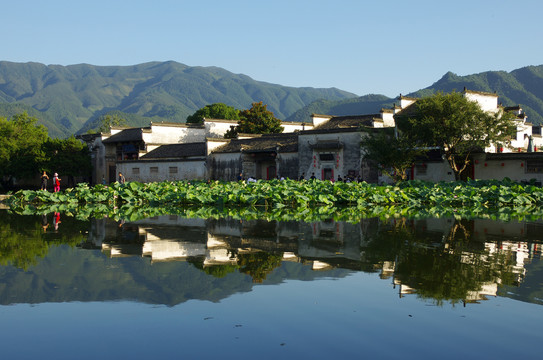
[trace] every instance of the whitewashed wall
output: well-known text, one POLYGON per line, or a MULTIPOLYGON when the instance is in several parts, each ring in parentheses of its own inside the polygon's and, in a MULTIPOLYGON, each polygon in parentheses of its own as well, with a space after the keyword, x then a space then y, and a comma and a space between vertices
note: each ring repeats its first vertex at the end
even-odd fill
POLYGON ((230 130, 230 126, 237 126, 237 120, 231 120, 209 119, 204 119, 205 132, 207 137, 218 138, 222 138, 227 131, 230 130))
POLYGON ((181 180, 204 180, 206 177, 206 168, 204 160, 197 160, 193 161, 139 161, 123 162, 117 163, 117 172, 122 172, 127 181, 150 182, 170 181, 181 180), (169 168, 177 168, 177 172, 171 172, 169 168), (156 169, 154 172, 151 168, 156 169), (139 168, 139 171, 134 170, 139 168))
POLYGON ((314 127, 317 127, 322 124, 328 121, 333 117, 331 116, 325 115, 321 115, 313 114, 312 117, 312 123, 314 127))
POLYGON ((482 179, 486 180, 491 179, 501 180, 507 177, 515 181, 528 181, 531 179, 536 179, 536 181, 543 181, 543 173, 526 173, 526 160, 493 160, 479 161, 474 164, 474 174, 476 179, 482 179))
POLYGON ((441 162, 431 162, 419 164, 416 165, 413 170, 413 179, 433 182, 446 181, 454 181, 455 179, 454 173, 451 168, 447 161, 441 162), (422 173, 421 168, 425 166, 425 173, 422 173))
POLYGON ((305 122, 303 126, 301 122, 282 122, 281 125, 284 128, 283 133, 291 133, 298 130, 298 131, 307 130, 312 130, 313 128, 313 124, 308 124, 306 123, 305 122))
POLYGON ((206 144, 207 149, 206 150, 206 154, 208 155, 214 150, 219 147, 224 145, 230 141, 227 139, 207 139, 206 144))
POLYGON ((201 127, 188 126, 183 124, 175 125, 167 124, 169 125, 161 124, 151 124, 152 132, 148 133, 143 133, 143 138, 146 143, 163 144, 188 143, 195 142, 201 142, 205 141, 205 130, 203 126, 201 127))
POLYGON ((381 118, 383 122, 383 126, 386 127, 394 127, 395 125, 394 114, 394 110, 390 109, 391 110, 382 110, 381 113, 381 118))
POLYGON ((400 96, 400 107, 403 109, 409 106, 415 102, 416 100, 415 98, 411 98, 400 96))
POLYGON ((482 110, 489 112, 494 112, 498 111, 498 96, 495 94, 486 94, 468 91, 463 94, 469 100, 474 101, 478 103, 482 110))

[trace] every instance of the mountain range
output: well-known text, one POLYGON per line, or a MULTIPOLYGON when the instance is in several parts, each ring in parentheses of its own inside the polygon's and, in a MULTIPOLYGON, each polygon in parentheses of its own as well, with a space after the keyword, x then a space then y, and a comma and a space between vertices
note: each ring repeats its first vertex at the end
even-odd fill
MULTIPOLYGON (((443 77, 433 84, 423 89, 404 95, 418 98, 428 96, 438 91, 447 92, 456 91, 460 92, 465 88, 475 91, 494 93, 498 94, 498 101, 504 106, 513 106, 520 105, 528 117, 528 121, 540 126, 543 122, 543 65, 524 67, 510 72, 500 71, 491 71, 465 76, 459 76, 451 72, 446 73, 443 77)), ((397 98, 389 98, 383 95, 376 95, 372 94, 338 101, 318 100, 292 114, 287 120, 292 121, 305 121, 313 113, 333 115, 350 115, 375 113, 384 107, 389 107, 398 102, 397 98)))
MULTIPOLYGON (((129 66, 97 66, 86 64, 64 66, 0 61, 0 116, 8 117, 25 110, 47 127, 51 137, 66 137, 72 134, 83 133, 96 128, 99 117, 104 114, 115 113, 125 118, 130 126, 146 126, 152 121, 184 122, 187 117, 206 105, 214 103, 224 103, 239 109, 249 109, 252 103, 262 101, 277 118, 288 121, 308 121, 312 113, 336 115, 347 115, 377 113, 381 108, 393 105, 396 99, 374 94, 361 96, 334 88, 289 87, 258 81, 242 74, 234 74, 219 67, 192 67, 176 62, 152 62, 129 66)), ((406 95, 417 97, 426 96, 438 91, 461 91, 464 87, 477 91, 496 92, 504 106, 521 105, 532 123, 543 123, 543 65, 525 67, 511 72, 491 71, 473 75, 459 76, 449 72, 431 86, 406 95)))

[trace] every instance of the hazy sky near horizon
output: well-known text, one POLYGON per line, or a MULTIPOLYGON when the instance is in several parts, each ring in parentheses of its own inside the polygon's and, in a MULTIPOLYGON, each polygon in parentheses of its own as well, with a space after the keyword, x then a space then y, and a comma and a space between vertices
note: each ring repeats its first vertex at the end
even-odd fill
POLYGON ((171 60, 191 66, 217 66, 234 73, 242 73, 256 80, 294 87, 339 88, 359 95, 382 94, 393 97, 429 86, 449 71, 461 75, 500 70, 509 71, 526 66, 543 64, 543 28, 541 24, 543 5, 542 0, 464 0, 450 1, 428 0, 357 0, 278 0, 272 1, 250 0, 153 0, 100 0, 88 1, 66 0, 20 0, 5 2, 2 6, 0 60, 65 65, 84 63, 95 65, 132 65, 146 62, 171 60))

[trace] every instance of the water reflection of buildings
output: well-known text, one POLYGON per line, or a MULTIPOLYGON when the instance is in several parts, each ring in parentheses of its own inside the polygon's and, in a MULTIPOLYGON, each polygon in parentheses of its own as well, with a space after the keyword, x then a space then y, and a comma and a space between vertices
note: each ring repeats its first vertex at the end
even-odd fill
POLYGON ((86 246, 100 249, 110 257, 135 256, 149 257, 152 262, 163 261, 186 260, 190 258, 203 258, 205 266, 236 264, 239 254, 261 252, 281 253, 284 261, 302 262, 311 265, 317 270, 333 267, 351 267, 360 261, 360 247, 364 240, 360 225, 333 221, 317 223, 279 222, 270 222, 259 220, 243 221, 228 219, 188 219, 171 215, 151 218, 130 223, 120 224, 108 219, 93 219, 86 246))
POLYGON ((535 257, 540 257, 543 229, 543 224, 519 222, 498 223, 489 220, 457 221, 453 219, 403 220, 393 220, 384 223, 376 219, 363 219, 359 224, 331 221, 314 223, 221 219, 188 219, 172 215, 156 217, 125 224, 119 224, 106 219, 94 220, 89 235, 89 243, 111 257, 130 256, 149 257, 152 262, 199 260, 206 267, 225 265, 237 265, 242 254, 265 252, 282 255, 283 261, 291 261, 309 265, 314 270, 337 268, 378 272, 383 279, 390 278, 401 296, 421 292, 421 286, 417 282, 416 270, 405 271, 405 264, 412 259, 404 254, 417 253, 421 256, 433 255, 448 256, 465 266, 462 271, 473 271, 479 282, 465 291, 464 302, 475 302, 497 295, 499 286, 504 283, 503 274, 507 274, 506 285, 519 285, 526 275, 526 265, 535 257), (397 253, 390 250, 388 243, 379 244, 395 234, 399 237, 394 246, 403 248, 397 253), (484 270, 485 276, 478 274, 484 270))
MULTIPOLYGON (((465 292, 463 298, 464 304, 484 300, 498 295, 500 285, 519 286, 526 276, 526 266, 535 258, 539 259, 541 255, 541 245, 543 241, 543 224, 539 222, 509 222, 505 223, 488 220, 458 221, 451 219, 441 220, 433 219, 410 222, 415 234, 418 228, 428 234, 435 233, 434 240, 415 245, 435 249, 437 253, 455 256, 460 264, 476 269, 473 275, 478 278, 477 286, 465 292), (442 237, 441 242, 435 240, 438 236, 442 237), (451 226, 443 227, 444 221, 451 226), (480 276, 480 272, 485 272, 485 276, 480 276)), ((420 290, 416 281, 406 283, 397 277, 396 268, 398 264, 395 260, 382 263, 381 278, 391 278, 394 286, 398 291, 400 297, 411 294, 418 294, 420 290)))

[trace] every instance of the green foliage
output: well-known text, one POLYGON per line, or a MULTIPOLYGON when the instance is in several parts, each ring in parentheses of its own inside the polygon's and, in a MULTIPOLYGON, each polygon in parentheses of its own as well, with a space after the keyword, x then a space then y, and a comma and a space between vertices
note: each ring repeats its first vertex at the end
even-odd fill
POLYGON ((439 91, 447 93, 455 90, 459 91, 465 88, 476 91, 489 92, 496 92, 500 98, 500 102, 505 106, 515 106, 520 104, 528 116, 530 122, 537 124, 543 124, 543 99, 541 95, 543 92, 543 65, 538 66, 530 66, 517 69, 510 72, 500 71, 491 71, 475 74, 463 76, 459 76, 451 72, 447 73, 439 80, 430 86, 422 90, 410 94, 409 96, 420 97, 429 96, 439 91))
POLYGON ((91 164, 90 151, 86 145, 73 137, 64 140, 58 139, 49 139, 43 146, 46 159, 42 165, 42 169, 52 173, 56 172, 63 176, 68 176, 73 177, 78 176, 82 176, 86 177, 90 175, 92 168, 91 164))
POLYGON ((186 118, 186 123, 203 123, 204 118, 213 119, 238 120, 240 119, 239 114, 239 110, 233 107, 226 105, 222 103, 217 103, 208 105, 198 110, 193 114, 186 118))
POLYGON ((462 93, 454 92, 446 94, 439 92, 431 96, 420 99, 413 105, 416 110, 412 113, 396 116, 396 123, 403 136, 416 140, 420 147, 437 147, 441 148, 458 181, 461 174, 469 165, 471 152, 484 149, 491 144, 504 143, 509 143, 511 136, 515 134, 516 128, 513 115, 502 111, 491 113, 483 111, 477 103, 466 98, 462 93))
POLYGON ((416 158, 422 156, 424 152, 421 148, 417 147, 415 142, 406 136, 395 136, 394 132, 387 129, 380 130, 363 135, 361 145, 364 151, 364 160, 377 164, 384 174, 392 178, 396 182, 407 179, 407 171, 413 164, 416 158))
POLYGON ((429 183, 420 181, 408 181, 395 185, 381 185, 362 183, 334 183, 316 180, 306 181, 282 180, 272 180, 253 183, 233 182, 191 182, 183 181, 142 184, 133 181, 123 185, 115 183, 110 186, 80 184, 74 188, 56 193, 27 190, 18 191, 8 199, 9 207, 16 211, 25 211, 29 206, 47 209, 51 211, 74 211, 84 217, 92 214, 134 220, 166 213, 179 214, 189 217, 218 218, 227 216, 257 219, 262 217, 285 221, 295 220, 312 221, 329 218, 357 223, 361 217, 390 217, 401 216, 432 217, 455 216, 466 218, 517 219, 543 219, 543 188, 506 181, 482 181, 429 183), (111 207, 118 209, 112 213, 111 207))
POLYGON ((9 190, 13 178, 24 179, 31 179, 42 171, 61 173, 64 176, 89 176, 91 169, 90 154, 86 145, 72 137, 64 140, 48 138, 47 131, 43 125, 37 125, 37 119, 29 116, 25 113, 13 115, 11 121, 0 117, 0 175, 3 187, 9 190))
POLYGON ((271 111, 267 110, 267 105, 263 105, 262 101, 257 103, 253 103, 251 108, 247 110, 244 110, 239 113, 240 119, 237 127, 231 127, 231 129, 225 133, 225 138, 235 138, 239 133, 254 134, 261 134, 280 133, 284 130, 281 124, 281 120, 277 119, 271 111))
POLYGON ((0 178, 8 180, 3 180, 3 186, 8 187, 13 177, 18 178, 30 177, 36 174, 40 169, 40 165, 44 160, 45 155, 42 149, 42 146, 48 137, 46 128, 42 125, 37 125, 37 119, 29 116, 27 113, 15 114, 10 120, 4 118, 0 118, 0 178))

